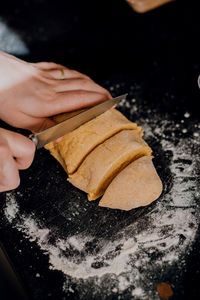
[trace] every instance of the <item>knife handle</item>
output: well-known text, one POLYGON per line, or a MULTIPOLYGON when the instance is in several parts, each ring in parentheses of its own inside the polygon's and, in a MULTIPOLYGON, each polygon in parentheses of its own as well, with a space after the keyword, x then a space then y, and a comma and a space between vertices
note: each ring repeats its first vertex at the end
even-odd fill
POLYGON ((36 136, 34 135, 36 134, 31 134, 30 136, 29 134, 29 139, 33 141, 37 149, 38 141, 38 140, 36 136))

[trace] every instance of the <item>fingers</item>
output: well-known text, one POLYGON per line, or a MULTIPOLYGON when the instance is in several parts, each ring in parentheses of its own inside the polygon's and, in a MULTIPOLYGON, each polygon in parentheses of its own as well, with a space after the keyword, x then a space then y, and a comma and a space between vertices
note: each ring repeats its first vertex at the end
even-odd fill
MULTIPOLYGON (((105 89, 97 84, 86 75, 74 70, 72 70, 61 65, 51 62, 39 62, 41 63, 32 64, 44 72, 42 74, 44 77, 46 82, 51 86, 53 86, 53 90, 60 95, 56 95, 49 101, 52 103, 51 101, 56 99, 56 102, 63 97, 68 100, 69 97, 67 97, 66 92, 70 92, 70 96, 74 97, 76 93, 71 93, 73 91, 78 93, 76 99, 71 98, 71 107, 82 108, 89 105, 93 105, 102 101, 112 98, 109 92, 105 89), (86 101, 87 94, 83 91, 87 91, 89 95, 88 96, 89 101, 86 101), (78 99, 83 98, 83 104, 78 99), (92 92, 94 92, 94 99, 92 96, 92 92), (51 80, 51 78, 56 79, 56 81, 51 80), (50 81, 46 81, 46 79, 50 79, 50 81), (74 103, 78 103, 75 106, 74 103), (77 105, 80 103, 79 107, 77 105)), ((65 111, 59 109, 59 113, 65 111)), ((64 106, 70 107, 69 103, 64 106)), ((61 107, 63 104, 63 100, 60 105, 61 107)), ((56 114, 57 111, 52 114, 50 115, 56 114)), ((45 114, 44 116, 49 116, 45 114)), ((41 130, 45 127, 43 126, 41 130)))
POLYGON ((19 186, 20 180, 18 169, 14 159, 8 147, 0 145, 0 150, 0 192, 2 192, 14 189, 18 187, 19 186))
POLYGON ((40 69, 41 70, 49 70, 53 69, 52 70, 54 69, 67 68, 59 64, 57 64, 53 62, 39 62, 37 63, 32 63, 32 65, 40 69))
POLYGON ((93 80, 82 78, 74 79, 67 79, 56 82, 56 85, 54 89, 57 92, 73 91, 78 90, 83 90, 87 91, 100 93, 105 94, 109 97, 109 94, 106 89, 105 89, 92 81, 93 80))
POLYGON ((4 152, 3 153, 5 152, 5 147, 7 147, 9 154, 10 155, 14 158, 16 166, 19 169, 24 169, 28 168, 31 164, 33 160, 35 151, 35 146, 33 142, 31 140, 24 136, 20 134, 10 131, 4 129, 0 129, 0 148, 2 148, 4 152))
POLYGON ((44 83, 42 89, 39 94, 37 101, 24 102, 23 108, 21 122, 25 122, 20 126, 34 131, 38 132, 47 128, 54 125, 52 120, 46 118, 60 113, 67 112, 83 108, 94 105, 112 98, 109 92, 105 89, 89 79, 82 78, 74 79, 54 80, 48 83, 44 83), (23 112, 28 112, 28 115, 23 112))
POLYGON ((24 136, 17 133, 11 132, 10 131, 6 138, 8 145, 13 157, 15 158, 15 163, 16 161, 17 168, 21 170, 26 169, 31 165, 34 157, 35 150, 35 146, 33 142, 31 140, 24 136))
POLYGON ((59 64, 58 64, 51 62, 41 62, 37 63, 31 64, 42 71, 44 71, 43 74, 46 77, 52 77, 59 80, 65 78, 63 79, 74 78, 84 78, 88 79, 90 78, 86 75, 74 70, 68 68, 59 64))
POLYGON ((55 125, 56 123, 56 122, 48 118, 35 118, 28 116, 28 118, 27 122, 30 122, 30 125, 26 127, 31 131, 35 132, 39 132, 44 130, 55 125))
POLYGON ((0 128, 0 192, 11 190, 17 188, 20 182, 19 171, 20 169, 24 169, 28 168, 31 164, 33 160, 35 150, 35 146, 33 142, 27 138, 19 134, 0 128))
POLYGON ((35 118, 36 117, 28 116, 24 115, 23 120, 25 126, 26 123, 26 128, 31 131, 34 132, 39 132, 44 130, 55 125, 56 123, 56 122, 48 118, 39 117, 35 118))
POLYGON ((59 80, 66 79, 80 78, 91 79, 88 76, 77 71, 68 69, 64 67, 60 68, 54 69, 51 70, 48 70, 48 76, 50 76, 54 78, 55 79, 59 80))
POLYGON ((81 90, 77 90, 75 91, 71 91, 60 93, 58 93, 55 100, 49 105, 47 102, 46 107, 46 111, 47 115, 53 115, 58 114, 64 111, 71 111, 87 107, 87 106, 91 106, 96 104, 107 100, 108 98, 107 94, 104 94, 100 93, 81 90))
MULTIPOLYGON (((26 114, 22 112, 19 112, 18 115, 19 115, 18 119, 12 120, 9 122, 10 124, 11 125, 18 128, 24 128, 29 130, 33 132, 39 132, 48 128, 55 125, 57 123, 49 118, 41 117, 37 117, 33 116, 30 114, 26 114)), ((44 115, 44 106, 41 101, 38 109, 41 115, 44 115)))
MULTIPOLYGON (((38 132, 56 124, 51 120, 47 117, 61 113, 75 110, 87 107, 109 99, 111 96, 108 91, 98 85, 87 76, 78 72, 57 64, 44 62, 33 64, 23 62, 19 60, 14 63, 9 60, 9 64, 12 76, 8 76, 8 83, 10 88, 6 89, 3 86, 3 93, 1 90, 1 101, 0 118, 15 127, 29 129, 38 132)), ((6 65, 6 70, 8 69, 6 65)))

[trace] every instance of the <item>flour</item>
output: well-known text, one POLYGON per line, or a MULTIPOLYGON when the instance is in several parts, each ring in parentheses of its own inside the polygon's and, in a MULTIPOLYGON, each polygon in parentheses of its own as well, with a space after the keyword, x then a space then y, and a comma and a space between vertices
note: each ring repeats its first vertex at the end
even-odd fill
MULTIPOLYGON (((189 250, 194 240, 197 229, 200 222, 200 215, 196 204, 200 197, 197 187, 198 168, 197 161, 200 142, 199 137, 199 123, 187 138, 177 138, 176 135, 183 131, 184 122, 176 123, 167 118, 164 120, 158 116, 153 120, 148 118, 136 120, 145 132, 145 139, 159 144, 162 148, 162 156, 168 158, 167 167, 171 175, 168 179, 163 178, 164 188, 163 194, 151 209, 144 209, 144 213, 139 217, 115 232, 114 236, 100 237, 97 242, 96 251, 88 252, 87 244, 94 242, 97 237, 87 233, 75 233, 71 236, 63 238, 56 238, 55 243, 51 242, 51 237, 53 233, 51 226, 45 227, 39 218, 32 214, 21 213, 19 218, 20 205, 14 192, 8 193, 4 212, 7 219, 18 230, 24 233, 25 237, 34 242, 45 252, 49 259, 50 269, 61 271, 65 279, 62 290, 68 295, 73 295, 75 286, 81 300, 86 298, 85 290, 90 286, 90 298, 100 297, 103 299, 117 293, 118 299, 122 299, 125 292, 129 292, 129 299, 159 299, 154 283, 162 280, 161 275, 175 264, 178 268, 183 269, 185 264, 185 255, 189 250), (171 187, 166 190, 165 185, 165 179, 169 180, 173 178, 171 187)), ((121 108, 129 109, 132 114, 140 108, 136 106, 136 99, 129 102, 121 101, 121 108)), ((186 112, 185 119, 190 117, 186 112)))
POLYGON ((19 210, 19 206, 17 202, 15 200, 15 196, 14 198, 13 194, 8 192, 6 196, 7 202, 6 201, 6 206, 4 210, 5 215, 9 222, 12 223, 13 219, 15 219, 16 215, 17 214, 19 210))
POLYGON ((190 113, 186 112, 185 112, 184 116, 185 118, 189 118, 190 117, 190 113))
POLYGON ((131 294, 133 295, 131 296, 138 297, 142 296, 143 298, 143 290, 141 288, 137 288, 133 290, 131 294))

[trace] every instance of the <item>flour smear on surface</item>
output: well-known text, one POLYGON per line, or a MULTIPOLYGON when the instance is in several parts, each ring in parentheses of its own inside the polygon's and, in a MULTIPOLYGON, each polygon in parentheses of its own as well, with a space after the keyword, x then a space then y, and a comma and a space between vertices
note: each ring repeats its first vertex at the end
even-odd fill
MULTIPOLYGON (((7 193, 6 203, 4 213, 8 221, 28 239, 37 243, 40 248, 48 255, 50 269, 62 271, 65 278, 63 286, 63 290, 66 294, 73 295, 74 291, 73 285, 76 284, 76 292, 78 291, 80 299, 85 299, 87 293, 86 287, 90 286, 93 299, 101 294, 101 299, 106 299, 107 296, 116 294, 118 299, 160 299, 156 291, 156 284, 162 280, 162 276, 175 265, 182 270, 185 266, 185 254, 189 252, 199 224, 199 209, 196 205, 200 197, 197 187, 198 158, 200 124, 196 124, 191 135, 186 137, 177 138, 176 134, 184 128, 183 122, 179 124, 169 119, 163 120, 156 115, 154 120, 146 119, 137 120, 145 132, 144 138, 148 141, 154 140, 161 144, 162 154, 170 157, 168 167, 173 181, 169 189, 164 188, 163 194, 151 209, 145 211, 133 222, 115 233, 112 238, 98 238, 98 249, 95 254, 86 252, 86 246, 96 238, 91 235, 78 233, 64 239, 58 238, 55 243, 51 243, 51 227, 45 227, 35 215, 20 212, 20 205, 14 192, 7 193), (68 255, 70 251, 75 252, 73 256, 68 255)), ((137 108, 134 98, 130 103, 125 102, 121 104, 134 112, 137 108)), ((189 114, 185 112, 185 118, 190 118, 189 114)), ((165 187, 165 178, 162 178, 165 187)), ((153 149, 155 154, 157 149, 153 149)))

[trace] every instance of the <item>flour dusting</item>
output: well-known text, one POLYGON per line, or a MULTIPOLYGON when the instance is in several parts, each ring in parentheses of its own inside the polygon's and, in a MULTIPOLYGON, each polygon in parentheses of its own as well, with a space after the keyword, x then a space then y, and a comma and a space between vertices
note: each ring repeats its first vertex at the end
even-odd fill
POLYGON ((15 199, 15 196, 13 196, 12 192, 8 192, 6 196, 6 206, 4 210, 5 215, 9 222, 12 223, 13 219, 15 219, 16 216, 19 210, 19 206, 15 199))

